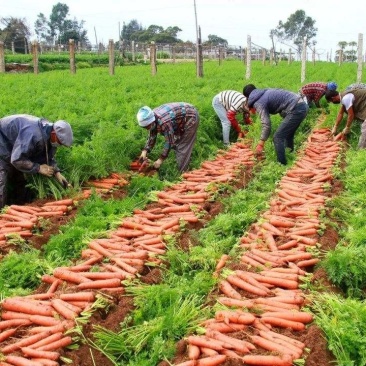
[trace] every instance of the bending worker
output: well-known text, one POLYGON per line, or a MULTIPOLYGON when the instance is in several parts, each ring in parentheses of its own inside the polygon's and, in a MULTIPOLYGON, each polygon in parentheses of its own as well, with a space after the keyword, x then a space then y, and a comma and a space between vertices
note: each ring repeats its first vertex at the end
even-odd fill
POLYGON ((73 141, 73 133, 69 123, 62 120, 52 123, 45 119, 30 115, 22 114, 5 116, 0 119, 0 208, 13 202, 9 202, 14 198, 8 195, 9 188, 11 184, 16 191, 17 202, 22 203, 26 198, 26 179, 23 173, 34 174, 39 174, 49 177, 55 177, 60 184, 65 188, 68 186, 68 182, 62 174, 57 166, 55 159, 56 147, 61 146, 70 147, 73 141))
POLYGON ((158 133, 163 135, 165 139, 164 148, 158 159, 154 163, 154 168, 159 169, 164 160, 167 158, 171 149, 175 150, 177 164, 180 172, 186 171, 190 162, 193 148, 196 138, 199 121, 199 114, 195 107, 185 102, 172 102, 157 107, 153 110, 147 106, 141 107, 137 114, 137 120, 139 125, 149 130, 149 135, 144 148, 140 156, 140 160, 145 160, 155 145, 158 133))

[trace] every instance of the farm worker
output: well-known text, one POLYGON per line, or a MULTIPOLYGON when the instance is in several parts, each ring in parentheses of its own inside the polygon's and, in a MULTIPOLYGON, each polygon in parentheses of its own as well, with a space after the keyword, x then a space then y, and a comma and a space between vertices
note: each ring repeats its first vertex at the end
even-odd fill
POLYGON ((257 89, 253 84, 249 84, 244 87, 243 94, 248 99, 247 103, 249 110, 255 109, 261 120, 262 126, 260 140, 256 148, 256 154, 262 154, 264 146, 271 132, 271 122, 270 115, 279 114, 283 119, 281 123, 274 134, 273 139, 275 150, 277 155, 277 159, 280 163, 285 165, 287 163, 285 153, 286 147, 293 151, 294 147, 294 135, 299 126, 306 116, 309 108, 307 104, 300 95, 293 92, 282 89, 266 88, 268 89, 257 89))
POLYGON ((152 109, 147 106, 140 108, 137 114, 137 121, 140 126, 149 130, 149 135, 145 145, 140 156, 140 160, 145 160, 155 145, 158 133, 162 134, 165 139, 164 147, 159 158, 155 161, 153 165, 155 169, 159 169, 164 160, 167 158, 171 149, 175 150, 177 164, 180 172, 187 170, 190 161, 193 148, 196 138, 199 121, 199 114, 195 107, 185 102, 171 102, 152 109))
POLYGON ((310 107, 313 103, 314 103, 316 107, 320 108, 320 100, 325 94, 327 90, 336 90, 338 85, 334 82, 327 82, 329 83, 321 82, 313 82, 302 86, 299 91, 300 95, 302 95, 305 100, 306 97, 306 100, 310 107))
POLYGON ((54 157, 58 146, 63 146, 70 147, 73 141, 73 133, 69 123, 62 120, 52 123, 45 119, 30 115, 22 114, 5 116, 0 119, 0 208, 7 204, 10 199, 10 194, 8 198, 9 183, 14 186, 19 204, 27 198, 26 181, 24 173, 33 174, 38 173, 47 177, 55 177, 59 183, 66 188, 69 184, 58 168, 54 157))
POLYGON ((238 133, 238 138, 242 138, 244 134, 241 129, 238 121, 235 116, 240 113, 243 113, 243 121, 247 124, 251 124, 252 122, 250 118, 249 112, 245 105, 246 99, 243 94, 233 90, 225 90, 215 95, 212 101, 212 105, 214 109, 222 124, 223 142, 225 145, 229 145, 229 137, 231 125, 238 133))
POLYGON ((347 91, 358 89, 366 89, 366 84, 364 83, 353 83, 346 87, 345 91, 349 92, 347 91))
POLYGON ((337 104, 341 103, 342 105, 339 111, 334 125, 332 130, 332 134, 336 136, 338 127, 342 120, 345 112, 347 115, 346 125, 342 132, 345 135, 349 134, 352 123, 355 119, 359 120, 363 122, 361 126, 361 135, 359 139, 358 148, 366 148, 366 89, 356 89, 346 92, 340 93, 336 91, 330 91, 326 93, 326 97, 327 101, 332 103, 337 104))

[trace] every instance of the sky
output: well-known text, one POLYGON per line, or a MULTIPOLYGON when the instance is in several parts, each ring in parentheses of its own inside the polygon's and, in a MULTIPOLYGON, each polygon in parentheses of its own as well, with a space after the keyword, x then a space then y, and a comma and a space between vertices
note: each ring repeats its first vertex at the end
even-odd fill
MULTIPOLYGON (((93 44, 100 42, 107 44, 110 39, 117 41, 123 24, 127 24, 134 19, 144 28, 154 24, 166 28, 170 26, 177 26, 183 31, 178 33, 178 38, 184 41, 196 41, 196 15, 198 25, 201 29, 202 41, 208 40, 208 35, 215 35, 227 40, 229 45, 246 47, 248 35, 255 45, 267 48, 272 47, 269 36, 270 30, 276 28, 279 21, 286 22, 290 15, 299 10, 304 10, 307 16, 316 21, 315 26, 318 30, 316 39, 317 43, 316 49, 320 59, 327 59, 328 55, 334 55, 338 42, 358 42, 359 33, 363 34, 363 54, 365 50, 366 26, 364 9, 359 0, 349 0, 341 7, 341 1, 333 0, 183 0, 64 0, 41 0, 37 1, 21 0, 1 0, 0 17, 10 17, 25 18, 33 33, 32 40, 37 40, 34 31, 34 24, 39 13, 43 13, 48 19, 53 6, 60 2, 69 6, 69 18, 79 21, 85 20, 84 27, 87 31, 89 40, 93 44)), ((282 49, 288 51, 289 46, 277 44, 276 49, 282 49)))

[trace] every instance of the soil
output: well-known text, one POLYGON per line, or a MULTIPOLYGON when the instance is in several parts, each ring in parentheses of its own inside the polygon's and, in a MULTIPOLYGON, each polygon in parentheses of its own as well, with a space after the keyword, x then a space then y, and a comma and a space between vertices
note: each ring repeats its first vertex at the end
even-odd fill
MULTIPOLYGON (((64 350, 62 356, 70 360, 72 366, 113 366, 112 362, 99 351, 85 344, 85 339, 93 340, 94 326, 98 325, 115 332, 119 331, 119 325, 134 308, 133 297, 124 295, 114 295, 108 314, 99 310, 93 314, 88 324, 83 327, 83 337, 77 350, 64 350)), ((285 329, 283 333, 304 342, 309 351, 306 357, 305 366, 330 366, 335 364, 335 358, 327 349, 326 340, 320 328, 313 324, 303 331, 295 333, 285 329)), ((194 241, 190 236, 190 230, 198 230, 203 227, 203 223, 211 219, 221 212, 223 208, 221 202, 206 202, 204 209, 206 213, 201 223, 190 224, 187 230, 180 235, 178 246, 185 251, 194 241)), ((51 219, 50 225, 38 236, 34 236, 28 240, 35 248, 40 249, 49 239, 52 235, 57 234, 59 226, 65 224, 73 218, 77 212, 76 207, 65 216, 51 219)), ((325 252, 334 249, 338 241, 338 235, 334 229, 327 227, 319 240, 325 252)), ((324 270, 315 268, 313 272, 313 284, 321 284, 322 291, 338 292, 338 290, 330 283, 324 270)), ((160 283, 161 275, 160 269, 147 267, 141 277, 141 281, 148 284, 160 283)), ((187 359, 186 343, 182 340, 176 346, 177 351, 174 361, 177 363, 187 359)), ((244 188, 251 177, 251 173, 247 171, 235 184, 235 189, 244 188)), ((336 195, 343 188, 339 182, 334 182, 330 195, 336 195)), ((234 366, 243 364, 230 358, 223 366, 234 366)), ((114 198, 123 198, 125 194, 123 189, 113 192, 114 198)), ((170 366, 167 362, 162 361, 158 366, 170 366)), ((108 193, 105 198, 111 197, 108 193)))

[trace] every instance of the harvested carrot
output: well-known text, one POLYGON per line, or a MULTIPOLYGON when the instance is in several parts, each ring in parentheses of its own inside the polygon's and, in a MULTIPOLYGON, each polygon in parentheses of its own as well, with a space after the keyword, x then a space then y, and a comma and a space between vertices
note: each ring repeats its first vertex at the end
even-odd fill
POLYGON ((295 330, 300 331, 305 329, 305 325, 303 323, 296 321, 289 320, 281 318, 267 316, 262 318, 262 320, 267 324, 271 324, 269 325, 285 328, 289 328, 295 330))
POLYGON ((29 320, 25 319, 12 319, 10 320, 4 320, 0 321, 0 330, 2 330, 14 327, 23 326, 23 325, 25 326, 31 324, 31 323, 29 320))
POLYGON ((83 276, 82 276, 76 272, 73 272, 69 270, 65 267, 58 267, 53 271, 53 275, 57 278, 71 282, 79 284, 85 282, 90 282, 92 281, 88 279, 83 276))
POLYGON ((215 319, 219 321, 223 321, 226 323, 232 322, 233 323, 243 324, 247 325, 252 324, 255 319, 255 317, 253 314, 240 311, 240 310, 235 311, 229 310, 220 310, 222 311, 217 311, 215 315, 215 319))
POLYGON ((59 200, 45 203, 44 206, 61 205, 71 206, 74 205, 74 201, 71 199, 62 199, 64 200, 59 200))
POLYGON ((309 323, 313 320, 313 316, 309 313, 305 312, 289 311, 285 311, 287 312, 266 312, 261 314, 262 318, 270 316, 271 317, 278 317, 284 319, 296 321, 304 323, 309 323))
POLYGON ((79 292, 75 293, 69 293, 61 294, 59 298, 65 301, 86 301, 93 302, 95 299, 95 294, 92 292, 79 292))
POLYGON ((0 333, 0 342, 2 342, 15 334, 17 330, 16 328, 12 328, 8 329, 0 333))
POLYGON ((21 348, 22 347, 28 346, 50 335, 52 333, 48 331, 46 332, 45 332, 33 335, 24 339, 22 339, 14 343, 8 345, 2 348, 1 351, 3 354, 7 354, 15 351, 21 348))
POLYGON ((206 335, 211 338, 221 341, 225 342, 227 344, 231 345, 232 349, 241 354, 249 353, 249 349, 246 345, 244 341, 228 336, 216 331, 209 329, 206 330, 206 335))
POLYGON ((54 314, 52 307, 45 305, 39 301, 35 300, 26 300, 19 298, 6 298, 2 303, 2 308, 9 311, 13 311, 20 312, 28 314, 40 315, 49 316, 53 316, 54 314))
POLYGON ((76 286, 81 290, 88 289, 113 288, 122 286, 121 285, 121 281, 120 279, 112 278, 113 279, 99 280, 81 283, 76 286))
POLYGON ((225 280, 221 280, 219 284, 219 288, 223 294, 231 298, 236 299, 242 299, 242 297, 239 292, 238 292, 233 288, 229 282, 225 280))
POLYGON ((30 357, 43 358, 53 360, 57 360, 60 356, 61 355, 57 352, 51 351, 43 351, 35 349, 28 347, 22 347, 21 350, 26 356, 30 357))
POLYGON ((196 366, 215 366, 224 363, 227 358, 227 356, 225 355, 213 355, 215 356, 210 356, 203 358, 197 360, 196 366))
POLYGON ((189 344, 191 344, 195 345, 199 347, 204 347, 212 349, 219 351, 223 349, 222 342, 218 341, 215 341, 208 337, 202 336, 188 336, 187 340, 189 344))
POLYGON ((72 339, 70 336, 66 336, 62 338, 61 339, 48 344, 37 348, 38 350, 49 351, 53 351, 59 349, 61 349, 68 346, 72 343, 72 339))
POLYGON ((198 359, 201 353, 200 349, 201 348, 197 346, 192 344, 189 344, 188 347, 188 355, 189 359, 194 360, 198 359))
POLYGON ((57 312, 62 315, 65 319, 72 320, 76 318, 79 312, 81 312, 82 309, 81 308, 78 312, 71 309, 70 308, 71 305, 67 306, 67 303, 64 301, 60 299, 54 299, 51 301, 52 305, 57 312))
POLYGON ((275 356, 267 355, 269 356, 263 355, 246 355, 242 357, 242 359, 244 363, 249 365, 270 366, 291 366, 292 364, 292 358, 290 357, 283 357, 275 356))
POLYGON ((11 355, 7 355, 9 356, 4 357, 4 361, 9 363, 14 366, 43 366, 43 364, 42 363, 37 361, 33 361, 29 359, 19 356, 11 355))

